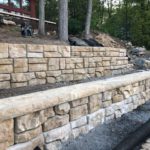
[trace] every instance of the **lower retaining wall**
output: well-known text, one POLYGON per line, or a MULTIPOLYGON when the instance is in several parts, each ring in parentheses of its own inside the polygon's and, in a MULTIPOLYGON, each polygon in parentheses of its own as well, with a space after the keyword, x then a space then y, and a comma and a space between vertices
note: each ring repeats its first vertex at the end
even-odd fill
POLYGON ((69 86, 50 90, 3 99, 0 100, 0 146, 1 150, 33 150, 37 147, 46 150, 58 149, 61 147, 61 143, 71 138, 76 138, 81 134, 85 134, 94 128, 99 124, 103 123, 122 116, 122 115, 135 109, 140 105, 144 104, 150 97, 150 71, 145 71, 127 75, 111 78, 105 80, 101 80, 69 86))

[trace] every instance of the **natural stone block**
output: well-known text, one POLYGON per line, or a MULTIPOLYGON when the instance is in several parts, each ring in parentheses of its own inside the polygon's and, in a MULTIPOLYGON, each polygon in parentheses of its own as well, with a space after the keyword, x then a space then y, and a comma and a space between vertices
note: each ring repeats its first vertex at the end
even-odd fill
POLYGON ((0 43, 0 58, 8 58, 8 44, 0 43))
POLYGON ((49 118, 55 116, 55 111, 54 113, 53 107, 48 107, 50 108, 45 109, 45 113, 48 119, 49 118))
POLYGON ((47 119, 47 112, 44 110, 36 112, 35 112, 31 114, 23 115, 25 116, 17 117, 15 120, 15 132, 18 133, 19 133, 29 130, 36 128, 46 121, 47 119))
POLYGON ((27 57, 30 58, 43 58, 43 53, 39 53, 29 52, 28 53, 27 57))
POLYGON ((61 71, 59 70, 55 71, 47 71, 46 73, 48 77, 56 77, 61 75, 61 71))
POLYGON ((32 44, 28 44, 27 47, 27 51, 29 52, 33 52, 42 53, 43 51, 43 45, 32 44))
POLYGON ((44 52, 57 52, 57 45, 44 45, 44 52))
POLYGON ((87 124, 87 117, 85 116, 83 117, 82 117, 74 121, 70 122, 71 126, 72 129, 80 127, 86 124, 87 124))
POLYGON ((105 110, 106 117, 107 116, 109 116, 115 113, 113 112, 115 111, 113 107, 111 105, 109 108, 108 106, 105 110))
POLYGON ((72 101, 70 103, 72 108, 73 107, 80 106, 81 105, 89 103, 88 102, 88 97, 84 98, 78 100, 72 101))
POLYGON ((113 104, 114 103, 116 103, 122 101, 124 99, 123 95, 118 94, 112 97, 113 104))
POLYGON ((26 57, 26 45, 24 44, 9 44, 9 54, 11 58, 19 58, 26 57))
POLYGON ((29 81, 29 85, 39 85, 46 84, 46 79, 33 79, 29 81))
POLYGON ((10 88, 10 81, 4 81, 0 82, 0 89, 6 89, 10 88))
POLYGON ((62 76, 61 74, 62 81, 72 81, 73 79, 73 74, 63 74, 62 76))
POLYGON ((11 83, 11 86, 12 88, 23 87, 27 86, 29 84, 26 82, 22 82, 18 83, 11 83))
POLYGON ((70 57, 70 46, 58 46, 58 53, 60 53, 62 57, 70 57))
POLYGON ((48 70, 59 70, 59 59, 57 58, 50 58, 48 62, 48 70))
POLYGON ((65 60, 67 59, 63 58, 60 58, 60 69, 65 69, 66 67, 66 61, 65 60))
POLYGON ((70 118, 71 122, 73 120, 75 120, 79 118, 88 114, 88 112, 87 105, 82 105, 71 109, 70 112, 70 118))
POLYGON ((14 143, 14 124, 13 119, 9 119, 11 120, 5 120, 7 121, 0 122, 0 143, 5 143, 1 145, 5 146, 3 147, 13 145, 14 143))
POLYGON ((63 115, 68 113, 70 109, 70 104, 69 103, 66 103, 58 105, 55 107, 55 110, 56 114, 63 115))
POLYGON ((4 73, 2 74, 8 73, 12 73, 13 71, 13 66, 11 65, 0 65, 0 73, 4 73))
POLYGON ((56 83, 56 78, 54 77, 47 77, 47 83, 52 83, 50 84, 55 83, 56 83))
POLYGON ((107 91, 103 93, 103 99, 101 100, 106 101, 113 99, 112 98, 112 92, 111 91, 107 91))
POLYGON ((103 103, 102 103, 104 108, 108 107, 112 105, 112 101, 110 100, 108 101, 103 101, 103 103))
POLYGON ((47 64, 29 64, 29 71, 31 72, 35 71, 33 72, 38 71, 46 71, 47 69, 47 64))
POLYGON ((42 129, 40 125, 38 128, 34 129, 24 132, 23 133, 15 134, 15 142, 16 144, 21 143, 23 143, 29 141, 34 138, 38 136, 42 133, 42 129))
POLYGON ((44 132, 57 128, 65 125, 69 123, 69 115, 65 115, 59 116, 57 115, 53 117, 48 119, 43 125, 43 128, 44 132))
POLYGON ((57 140, 61 140, 65 141, 70 137, 71 127, 70 129, 70 124, 68 124, 62 127, 57 128, 47 132, 44 132, 44 136, 46 144, 57 140))
POLYGON ((6 81, 10 80, 10 74, 0 74, 0 81, 6 81))
POLYGON ((14 70, 16 73, 21 72, 22 73, 23 72, 27 72, 28 70, 28 60, 24 58, 20 58, 18 59, 14 59, 14 70))
POLYGON ((6 143, 0 143, 0 146, 1 150, 6 150, 9 145, 7 144, 9 143, 4 142, 6 143))
POLYGON ((103 109, 101 109, 91 114, 87 115, 87 116, 89 127, 90 130, 97 126, 99 124, 104 123, 105 119, 105 110, 103 109))
POLYGON ((35 74, 33 73, 13 73, 12 75, 11 73, 12 81, 13 82, 25 82, 35 78, 35 74))
POLYGON ((100 109, 102 104, 101 101, 101 94, 100 97, 97 93, 97 95, 93 95, 89 97, 89 104, 88 102, 89 113, 92 113, 100 109))
POLYGON ((50 143, 45 145, 45 150, 61 150, 62 149, 62 145, 60 141, 54 141, 56 142, 52 142, 50 143))
POLYGON ((13 59, 0 59, 0 65, 9 65, 13 64, 13 59))
POLYGON ((73 74, 73 70, 62 70, 62 74, 73 74))
POLYGON ((46 72, 36 72, 35 74, 37 78, 41 79, 46 78, 46 72))
POLYGON ((29 64, 46 64, 47 62, 47 58, 29 58, 29 64))

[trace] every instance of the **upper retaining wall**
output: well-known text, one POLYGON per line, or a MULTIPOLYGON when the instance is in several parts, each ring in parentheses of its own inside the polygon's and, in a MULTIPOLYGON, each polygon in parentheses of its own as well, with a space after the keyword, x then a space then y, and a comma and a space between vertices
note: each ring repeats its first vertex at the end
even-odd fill
POLYGON ((122 49, 105 47, 100 48, 98 47, 78 47, 66 46, 46 45, 42 45, 8 44, 1 43, 0 46, 0 89, 9 88, 20 87, 24 86, 41 84, 50 83, 54 83, 64 81, 71 81, 80 80, 92 77, 99 77, 123 73, 128 71, 132 68, 132 64, 128 64, 128 59, 126 55, 126 50, 122 49))
POLYGON ((145 71, 127 75, 110 78, 109 79, 101 80, 85 83, 64 87, 43 91, 9 98, 5 98, 0 100, 0 150, 34 150, 37 146, 41 148, 41 150, 50 150, 54 149, 59 150, 62 142, 67 140, 70 138, 76 138, 80 134, 87 133, 96 126, 101 123, 117 118, 126 113, 135 109, 150 99, 150 71, 145 71))

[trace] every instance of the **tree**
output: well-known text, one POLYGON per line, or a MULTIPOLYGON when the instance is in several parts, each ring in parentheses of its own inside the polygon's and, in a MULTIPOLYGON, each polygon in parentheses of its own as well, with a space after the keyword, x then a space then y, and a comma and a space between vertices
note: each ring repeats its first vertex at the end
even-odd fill
POLYGON ((86 18, 85 29, 85 38, 89 38, 90 34, 91 18, 92 18, 92 4, 93 0, 88 0, 87 14, 86 18))
POLYGON ((45 35, 45 0, 39 0, 39 28, 38 26, 39 30, 39 34, 41 35, 45 35))
POLYGON ((62 41, 66 41, 64 42, 68 41, 68 0, 59 0, 59 39, 62 41))

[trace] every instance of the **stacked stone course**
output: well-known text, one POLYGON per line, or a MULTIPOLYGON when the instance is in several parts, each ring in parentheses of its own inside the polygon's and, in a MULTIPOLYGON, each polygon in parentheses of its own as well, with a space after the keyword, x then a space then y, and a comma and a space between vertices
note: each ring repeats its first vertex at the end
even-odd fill
POLYGON ((0 89, 8 88, 12 88, 26 86, 42 84, 50 83, 54 83, 64 81, 73 81, 85 79, 93 77, 97 77, 108 76, 116 74, 121 74, 125 72, 132 70, 132 65, 128 63, 128 59, 126 55, 126 49, 111 48, 107 47, 103 48, 93 47, 95 48, 89 47, 77 47, 67 46, 45 45, 39 45, 27 44, 29 45, 21 44, 7 44, 1 43, 0 46, 0 89))
POLYGON ((150 96, 150 80, 149 78, 150 72, 144 72, 140 73, 135 73, 135 76, 139 76, 135 79, 134 75, 128 75, 114 78, 102 81, 96 81, 89 83, 85 83, 77 85, 55 89, 43 92, 38 92, 42 97, 46 96, 43 100, 38 98, 38 93, 33 96, 33 94, 24 95, 19 97, 4 99, 0 101, 0 146, 1 150, 24 150, 22 149, 30 150, 34 150, 34 148, 38 147, 42 150, 58 150, 61 148, 61 144, 69 139, 74 139, 81 134, 85 134, 87 133, 98 125, 112 120, 122 116, 122 115, 135 109, 149 100, 150 96), (70 92, 65 92, 63 96, 60 93, 67 89, 70 89, 70 92), (25 109, 17 108, 23 106, 22 102, 25 102, 25 109), (48 94, 52 93, 54 94, 53 96, 48 94), (95 89, 91 88, 92 85, 95 89), (37 100, 37 103, 33 102, 37 100), (11 104, 7 103, 11 101, 11 104), (55 98, 57 96, 60 98, 55 98), (28 101, 31 103, 26 103, 28 101), (45 104, 46 100, 48 102, 45 104), (32 112, 30 111, 32 107, 32 112), (120 81, 121 83, 117 83, 120 81), (60 94, 62 96, 58 96, 60 94), (86 92, 85 87, 87 90, 86 92), (36 104, 38 103, 41 105, 36 104))

